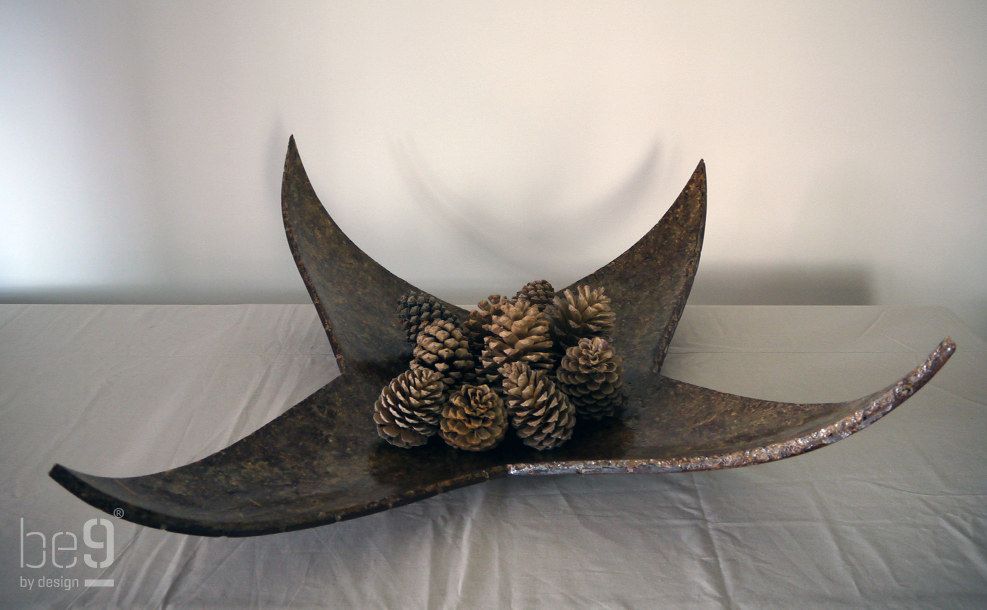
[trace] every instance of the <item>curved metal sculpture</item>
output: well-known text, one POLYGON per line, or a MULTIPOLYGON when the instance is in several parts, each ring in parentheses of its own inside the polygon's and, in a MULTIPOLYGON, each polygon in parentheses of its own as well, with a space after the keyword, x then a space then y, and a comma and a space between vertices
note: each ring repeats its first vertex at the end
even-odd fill
POLYGON ((398 297, 414 287, 382 268, 346 237, 321 205, 308 179, 293 139, 289 141, 282 188, 283 215, 290 248, 340 364, 341 375, 258 431, 203 460, 165 472, 132 478, 107 478, 80 473, 56 464, 49 475, 78 497, 107 513, 121 507, 128 521, 176 532, 208 536, 253 536, 308 528, 374 513, 488 479, 510 475, 580 473, 654 473, 734 467, 783 459, 835 442, 869 425, 903 402, 931 378, 955 350, 954 342, 946 338, 921 366, 883 390, 853 401, 822 404, 791 404, 740 397, 669 379, 658 373, 692 285, 703 240, 706 199, 705 167, 701 161, 685 188, 659 223, 619 258, 578 282, 605 286, 621 325, 613 338, 624 356, 627 402, 622 415, 588 431, 577 426, 574 437, 561 449, 540 453, 510 438, 492 452, 463 453, 435 441, 413 450, 396 449, 380 440, 371 421, 373 405, 383 386, 406 367, 412 355, 393 308, 398 297))

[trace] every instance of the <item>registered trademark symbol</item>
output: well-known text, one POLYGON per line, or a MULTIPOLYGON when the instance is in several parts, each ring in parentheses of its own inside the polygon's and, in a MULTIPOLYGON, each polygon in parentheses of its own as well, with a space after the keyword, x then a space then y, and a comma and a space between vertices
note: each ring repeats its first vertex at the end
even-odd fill
POLYGON ((121 508, 117 508, 113 510, 113 515, 118 518, 123 518, 124 514, 125 514, 123 509, 121 508))

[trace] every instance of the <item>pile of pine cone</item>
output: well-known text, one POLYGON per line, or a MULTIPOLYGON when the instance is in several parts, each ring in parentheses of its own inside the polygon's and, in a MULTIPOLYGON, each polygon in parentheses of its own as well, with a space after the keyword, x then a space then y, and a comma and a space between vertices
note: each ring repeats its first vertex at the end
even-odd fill
POLYGON ((585 284, 558 296, 547 280, 528 283, 511 300, 495 294, 482 301, 462 322, 433 297, 414 292, 399 298, 398 309, 408 341, 414 345, 414 359, 408 369, 384 387, 374 407, 374 418, 379 436, 402 449, 422 445, 436 432, 451 446, 470 451, 490 450, 504 440, 510 423, 524 444, 539 450, 556 449, 570 438, 577 419, 599 420, 614 414, 622 401, 623 366, 609 339, 616 318, 603 288, 594 289, 585 284))

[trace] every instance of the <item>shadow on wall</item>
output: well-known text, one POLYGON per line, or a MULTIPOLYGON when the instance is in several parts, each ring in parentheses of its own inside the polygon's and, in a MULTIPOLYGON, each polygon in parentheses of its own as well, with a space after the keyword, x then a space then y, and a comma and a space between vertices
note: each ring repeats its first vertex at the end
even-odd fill
POLYGON ((178 288, 166 286, 121 286, 108 284, 80 287, 46 286, 29 289, 9 290, 0 287, 0 304, 109 304, 142 305, 281 304, 310 304, 311 300, 303 285, 290 289, 266 289, 246 290, 227 287, 209 288, 204 287, 178 288))
POLYGON ((806 267, 802 266, 706 266, 700 265, 688 304, 700 305, 874 305, 874 284, 872 274, 864 268, 851 266, 806 267))

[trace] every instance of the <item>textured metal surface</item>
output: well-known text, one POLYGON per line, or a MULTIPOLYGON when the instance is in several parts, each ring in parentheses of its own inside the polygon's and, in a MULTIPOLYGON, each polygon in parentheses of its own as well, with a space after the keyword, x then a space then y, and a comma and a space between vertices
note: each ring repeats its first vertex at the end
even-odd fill
POLYGON ((247 536, 302 529, 365 515, 496 477, 529 474, 664 472, 717 469, 782 459, 832 443, 872 423, 909 397, 936 373, 956 347, 947 338, 920 367, 883 391, 850 402, 806 405, 763 401, 726 394, 662 377, 658 372, 692 285, 702 243, 705 218, 705 169, 702 162, 673 206, 650 232, 616 260, 580 281, 605 286, 619 318, 614 342, 624 357, 628 401, 622 415, 594 428, 577 426, 574 437, 560 449, 538 453, 511 436, 494 451, 475 454, 454 450, 435 438, 427 445, 406 451, 379 440, 371 419, 373 403, 384 384, 406 367, 411 354, 395 313, 395 300, 411 286, 376 263, 345 236, 325 211, 310 185, 293 140, 289 144, 282 193, 284 220, 290 247, 331 342, 343 374, 260 430, 204 460, 162 473, 130 478, 107 478, 78 473, 56 464, 50 475, 79 498, 102 510, 124 509, 125 518, 139 524, 196 535, 247 536))

